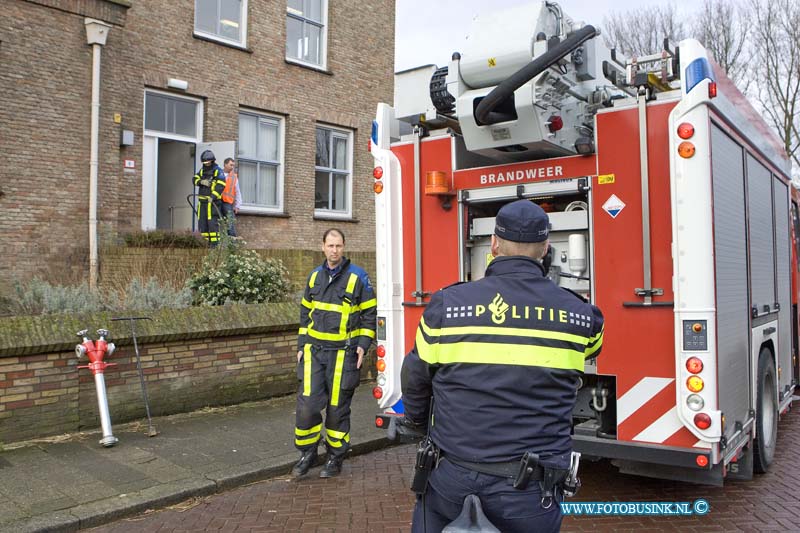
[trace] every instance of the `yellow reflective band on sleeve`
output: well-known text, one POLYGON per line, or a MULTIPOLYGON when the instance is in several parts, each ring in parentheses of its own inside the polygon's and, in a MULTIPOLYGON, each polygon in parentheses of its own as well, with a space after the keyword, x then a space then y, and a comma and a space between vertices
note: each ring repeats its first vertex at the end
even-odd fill
POLYGON ((440 343, 434 353, 434 360, 424 359, 429 363, 450 364, 459 363, 492 364, 527 366, 534 366, 559 369, 584 370, 584 353, 569 349, 517 344, 486 343, 480 342, 459 342, 454 344, 440 343))
POLYGON ((307 332, 307 328, 299 328, 298 333, 298 335, 305 335, 307 332))
POLYGON ((376 331, 365 328, 352 331, 350 335, 351 337, 364 336, 374 339, 376 336, 376 331))
POLYGON ((313 444, 319 441, 322 435, 318 434, 313 437, 308 438, 304 439, 295 439, 295 444, 299 446, 305 446, 303 445, 313 444))
POLYGON ((304 361, 303 384, 303 396, 310 396, 311 394, 311 352, 311 345, 307 343, 304 347, 304 353, 303 357, 304 361))
POLYGON ((368 309, 377 305, 377 301, 375 298, 368 300, 353 308, 355 310, 363 310, 368 309))
POLYGON ((602 347, 604 335, 604 329, 599 333, 590 339, 587 345, 585 353, 585 357, 589 357, 598 351, 602 347))
POLYGON ((322 428, 322 424, 321 423, 311 428, 305 429, 295 428, 295 436, 307 436, 316 433, 320 432, 322 428))
POLYGON ((302 298, 301 303, 301 305, 309 309, 313 309, 313 303, 309 301, 304 298, 302 298))
POLYGON ((424 317, 422 317, 418 326, 415 340, 415 344, 419 357, 424 361, 430 364, 436 364, 438 360, 437 350, 439 345, 438 338, 438 334, 439 330, 433 330, 428 328, 424 321, 424 317), (426 337, 431 338, 429 343, 426 337))
POLYGON ((338 406, 339 402, 341 378, 342 378, 343 367, 345 356, 345 350, 338 350, 337 352, 332 387, 331 394, 330 405, 334 406, 338 406))
POLYGON ((308 283, 309 288, 313 288, 315 283, 318 272, 319 271, 313 271, 309 280, 309 285, 308 283))

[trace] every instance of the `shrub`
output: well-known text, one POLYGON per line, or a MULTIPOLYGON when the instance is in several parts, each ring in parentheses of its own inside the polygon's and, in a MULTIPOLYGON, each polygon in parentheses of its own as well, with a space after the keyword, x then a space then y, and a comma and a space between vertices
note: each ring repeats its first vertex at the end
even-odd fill
POLYGON ((223 305, 227 303, 254 303, 286 301, 290 297, 291 285, 287 271, 279 259, 262 259, 255 251, 244 249, 241 241, 228 242, 225 238, 222 245, 212 250, 205 259, 200 271, 191 277, 186 285, 193 291, 194 303, 205 305, 223 305))
POLYGON ((36 277, 25 283, 15 282, 11 295, 7 299, 8 313, 14 315, 34 315, 60 313, 133 310, 154 310, 164 308, 178 308, 191 306, 191 293, 187 288, 174 289, 168 285, 161 286, 153 277, 146 284, 137 279, 132 280, 125 292, 110 291, 104 292, 91 291, 86 283, 72 286, 53 285, 36 277))
POLYGON ((125 309, 134 310, 153 310, 165 308, 182 308, 189 307, 192 303, 192 296, 191 291, 187 288, 177 289, 173 289, 169 284, 161 285, 156 278, 151 277, 149 281, 145 284, 137 278, 133 279, 126 290, 125 297, 125 309))
POLYGON ((192 233, 187 231, 183 232, 173 232, 161 230, 154 230, 150 231, 140 231, 124 234, 122 237, 126 245, 132 247, 163 248, 202 248, 207 247, 207 242, 198 235, 192 233))

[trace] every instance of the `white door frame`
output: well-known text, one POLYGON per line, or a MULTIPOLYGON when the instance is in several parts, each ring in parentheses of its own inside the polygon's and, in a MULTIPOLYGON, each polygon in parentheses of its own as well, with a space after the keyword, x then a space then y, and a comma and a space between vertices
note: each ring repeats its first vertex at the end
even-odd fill
POLYGON ((158 140, 162 138, 192 143, 196 144, 202 142, 203 122, 203 100, 196 98, 180 95, 169 92, 150 89, 145 89, 143 96, 143 125, 146 106, 146 97, 148 93, 168 95, 172 98, 190 101, 196 104, 196 132, 195 136, 178 135, 161 131, 144 129, 143 134, 141 210, 141 228, 146 231, 156 229, 157 225, 156 193, 158 184, 158 140))

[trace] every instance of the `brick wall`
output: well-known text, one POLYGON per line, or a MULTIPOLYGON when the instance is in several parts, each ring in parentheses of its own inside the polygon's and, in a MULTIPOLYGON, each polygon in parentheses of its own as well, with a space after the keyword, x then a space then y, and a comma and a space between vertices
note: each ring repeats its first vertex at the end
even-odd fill
MULTIPOLYGON (((175 414, 205 407, 232 404, 292 393, 296 390, 296 358, 297 306, 288 304, 227 306, 214 331, 206 331, 209 316, 219 316, 219 309, 164 311, 154 314, 154 322, 140 322, 137 327, 141 361, 153 415, 175 414)), ((89 369, 80 369, 73 350, 75 328, 93 324, 111 326, 112 336, 119 349, 106 361, 118 364, 106 369, 105 376, 112 424, 117 424, 146 417, 132 342, 127 324, 109 321, 107 314, 79 317, 9 319, 0 326, 0 442, 12 442, 100 427, 93 374, 89 369)), ((370 353, 362 368, 362 377, 366 379, 374 365, 374 354, 370 353)))
POLYGON ((0 140, 0 233, 11 236, 0 259, 0 269, 16 278, 40 274, 55 280, 85 276, 87 269, 91 48, 86 44, 84 16, 92 16, 113 25, 102 49, 98 211, 100 238, 141 227, 143 105, 145 89, 171 90, 166 87, 168 78, 190 80, 188 95, 203 100, 203 140, 235 140, 238 135, 238 112, 244 108, 286 117, 284 181, 285 214, 281 217, 247 215, 240 217, 237 228, 253 248, 318 250, 322 231, 333 225, 343 227, 350 251, 374 251, 374 216, 371 183, 372 158, 365 148, 377 102, 393 100, 394 1, 333 0, 329 1, 327 73, 285 62, 286 2, 248 2, 247 51, 193 37, 194 1, 123 0, 4 0, 0 29, 0 56, 5 74, 0 79, 0 94, 5 95, 0 117, 4 130, 0 140), (315 127, 320 122, 353 130, 353 220, 335 222, 313 218, 315 127), (121 129, 134 130, 136 143, 129 147, 119 147, 121 129), (122 171, 125 158, 135 160, 135 171, 122 171), (114 114, 122 115, 121 123, 114 122, 114 114))

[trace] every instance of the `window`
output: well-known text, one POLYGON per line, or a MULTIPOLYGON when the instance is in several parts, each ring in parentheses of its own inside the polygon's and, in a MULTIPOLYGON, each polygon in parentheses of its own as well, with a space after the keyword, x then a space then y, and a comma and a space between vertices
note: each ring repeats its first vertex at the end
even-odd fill
POLYGON ((326 36, 327 0, 288 0, 287 9, 287 31, 286 54, 287 59, 320 67, 326 69, 326 36))
POLYGON ((326 215, 332 215, 351 216, 351 163, 352 159, 351 146, 352 133, 347 131, 333 129, 325 127, 317 127, 316 132, 315 192, 315 208, 317 214, 326 215))
POLYGON ((145 92, 145 130, 189 137, 195 137, 197 133, 198 115, 198 107, 197 102, 190 100, 174 97, 159 93, 145 92))
POLYGON ((246 45, 246 22, 247 0, 195 0, 195 34, 243 47, 246 45))
POLYGON ((257 212, 283 212, 283 167, 282 163, 283 151, 283 118, 246 112, 241 112, 239 117, 238 160, 238 173, 244 211, 257 212))

